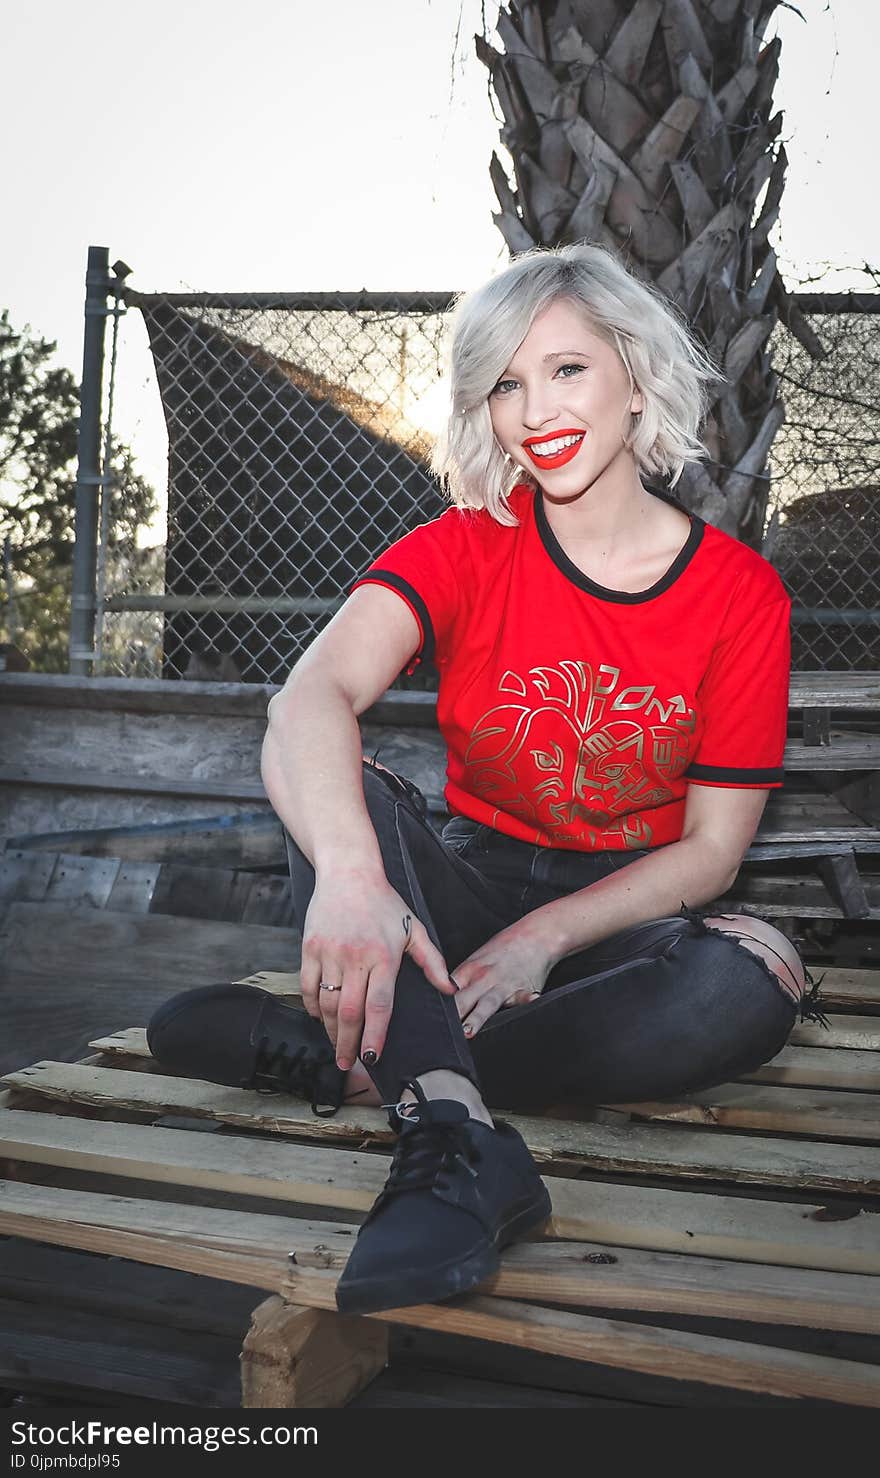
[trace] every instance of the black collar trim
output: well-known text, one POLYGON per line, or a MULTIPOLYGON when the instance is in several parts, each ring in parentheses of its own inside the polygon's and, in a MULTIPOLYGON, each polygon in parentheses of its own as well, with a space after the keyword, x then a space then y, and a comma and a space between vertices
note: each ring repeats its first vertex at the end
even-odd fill
POLYGON ((547 519, 540 488, 536 487, 534 493, 534 509, 537 528, 544 547, 560 571, 576 586, 602 600, 624 604, 639 604, 655 598, 665 592, 681 575, 695 554, 702 540, 706 525, 699 516, 689 511, 680 501, 670 494, 652 487, 646 488, 648 492, 684 512, 690 520, 691 528, 687 541, 663 576, 648 589, 638 592, 625 592, 609 589, 592 580, 571 561, 560 545, 547 519))

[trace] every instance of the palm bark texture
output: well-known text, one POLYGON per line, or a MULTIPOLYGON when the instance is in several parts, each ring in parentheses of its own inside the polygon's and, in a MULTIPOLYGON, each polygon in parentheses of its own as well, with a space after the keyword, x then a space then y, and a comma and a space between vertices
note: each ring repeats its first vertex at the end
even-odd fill
POLYGON ((479 35, 475 40, 504 120, 501 139, 512 161, 513 186, 497 154, 489 169, 500 208, 495 220, 512 253, 586 239, 608 246, 638 275, 655 283, 676 303, 723 373, 726 382, 716 388, 704 437, 712 460, 687 467, 675 491, 685 504, 711 522, 759 548, 768 500, 767 455, 785 415, 767 344, 780 317, 817 357, 822 348, 783 285, 768 236, 779 216, 787 159, 779 138, 783 115, 772 112, 781 41, 762 39, 779 0, 513 0, 501 9, 497 25, 503 52, 479 35))

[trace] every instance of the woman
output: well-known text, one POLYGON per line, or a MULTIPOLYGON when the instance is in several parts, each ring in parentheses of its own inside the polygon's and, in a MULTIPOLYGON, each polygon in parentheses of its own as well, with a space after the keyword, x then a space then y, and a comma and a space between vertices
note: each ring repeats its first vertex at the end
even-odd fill
POLYGON ((792 943, 764 921, 704 909, 732 885, 772 788, 781 784, 789 682, 789 601, 779 577, 761 557, 644 481, 660 475, 674 487, 685 463, 707 455, 697 436, 713 368, 664 301, 597 246, 527 253, 458 305, 451 348, 451 417, 434 459, 453 506, 392 545, 366 572, 271 703, 262 770, 267 792, 288 833, 291 877, 303 937, 301 983, 307 1016, 247 987, 212 987, 176 998, 150 1024, 151 1048, 160 1061, 207 1078, 309 1093, 315 1107, 354 1098, 387 1106, 399 1138, 389 1181, 362 1229, 336 1294, 340 1309, 361 1312, 446 1297, 471 1287, 498 1267, 498 1248, 547 1217, 550 1201, 523 1142, 490 1108, 538 1109, 563 1100, 597 1103, 655 1100, 727 1080, 755 1068, 781 1050, 795 1021, 806 975, 792 943), (431 657, 439 667, 438 722, 448 749, 447 824, 438 836, 415 786, 362 757, 357 719, 405 669, 431 657))

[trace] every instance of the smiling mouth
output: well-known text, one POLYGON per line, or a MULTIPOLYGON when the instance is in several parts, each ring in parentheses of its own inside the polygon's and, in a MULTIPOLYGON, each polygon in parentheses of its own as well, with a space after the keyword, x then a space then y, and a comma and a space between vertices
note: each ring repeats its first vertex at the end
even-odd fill
POLYGON ((522 443, 524 448, 535 465, 542 469, 552 469, 563 465, 572 459, 577 453, 585 436, 585 432, 572 432, 522 443))

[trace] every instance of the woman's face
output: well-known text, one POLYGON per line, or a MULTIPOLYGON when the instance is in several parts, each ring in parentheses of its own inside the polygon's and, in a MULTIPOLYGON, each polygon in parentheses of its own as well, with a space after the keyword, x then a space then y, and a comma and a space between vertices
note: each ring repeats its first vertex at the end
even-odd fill
POLYGON ((571 497, 589 488, 620 456, 635 461, 623 445, 631 413, 641 412, 644 403, 639 390, 631 391, 626 368, 613 346, 593 330, 583 309, 570 301, 560 298, 539 314, 490 395, 489 404, 493 429, 500 447, 544 489, 553 496, 571 497))

